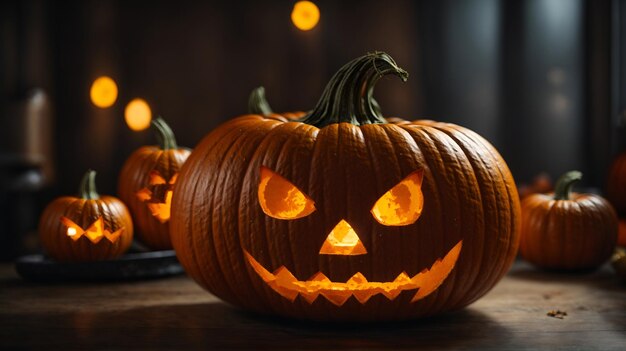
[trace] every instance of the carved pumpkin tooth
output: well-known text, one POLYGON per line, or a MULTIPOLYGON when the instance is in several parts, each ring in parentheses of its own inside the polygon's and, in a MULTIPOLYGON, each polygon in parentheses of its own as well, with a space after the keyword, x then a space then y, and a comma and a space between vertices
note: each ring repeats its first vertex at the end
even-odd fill
POLYGON ((319 295, 319 291, 314 291, 312 292, 300 292, 300 296, 306 301, 310 304, 311 304, 317 299, 319 295))
POLYGON ((365 304, 374 294, 370 289, 367 289, 363 290, 356 290, 352 292, 354 296, 361 304, 365 304))
POLYGON ((331 282, 331 280, 321 272, 319 272, 315 274, 308 280, 311 281, 330 282, 331 282))
POLYGON ((349 299, 352 294, 352 292, 348 290, 329 290, 327 291, 321 291, 320 294, 324 296, 329 301, 337 306, 341 306, 349 299))
POLYGON ((282 296, 288 299, 292 302, 295 301, 296 297, 298 296, 298 292, 295 290, 282 286, 281 285, 278 280, 274 280, 269 282, 268 281, 268 285, 275 291, 282 296))
POLYGON ((407 283, 411 281, 411 279, 406 272, 401 272, 394 281, 394 283, 403 284, 403 283, 407 283))
POLYGON ((368 283, 368 281, 364 275, 359 272, 358 272, 352 276, 346 283, 349 284, 361 284, 368 283))
POLYGON ((281 266, 281 267, 277 269, 274 273, 274 274, 279 285, 288 284, 295 282, 297 279, 285 266, 281 266))
POLYGON ((123 227, 112 233, 111 233, 107 230, 104 231, 104 235, 109 241, 113 243, 116 242, 120 235, 123 233, 124 229, 123 227))
POLYGON ((395 287, 389 290, 383 289, 381 293, 390 300, 394 300, 402 291, 402 290, 395 287))

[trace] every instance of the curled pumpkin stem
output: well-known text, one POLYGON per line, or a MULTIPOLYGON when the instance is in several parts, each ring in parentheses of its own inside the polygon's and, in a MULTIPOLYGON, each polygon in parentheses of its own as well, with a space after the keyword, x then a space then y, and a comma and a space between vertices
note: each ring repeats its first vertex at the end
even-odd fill
POLYGON ((557 200, 570 200, 572 189, 574 184, 582 179, 582 173, 578 171, 569 171, 560 177, 556 184, 555 188, 554 199, 557 200))
POLYGON ((358 125, 372 124, 376 123, 381 124, 386 122, 382 115, 379 107, 373 98, 374 86, 383 75, 394 74, 404 81, 408 80, 408 73, 397 65, 391 56, 383 52, 374 52, 358 58, 346 64, 331 78, 315 108, 299 121, 321 128, 331 124, 345 122, 358 125))
POLYGON ((266 99, 265 94, 265 90, 263 86, 255 88, 251 93, 248 102, 248 112, 251 114, 265 115, 269 115, 273 113, 268 101, 266 99))
POLYGON ((177 148, 177 143, 174 134, 172 130, 162 117, 158 117, 151 122, 151 126, 154 132, 159 144, 160 148, 164 150, 175 149, 177 148))
POLYGON ((92 200, 99 199, 99 195, 97 191, 95 182, 96 172, 95 170, 89 169, 85 174, 82 179, 79 187, 78 196, 83 199, 92 200))

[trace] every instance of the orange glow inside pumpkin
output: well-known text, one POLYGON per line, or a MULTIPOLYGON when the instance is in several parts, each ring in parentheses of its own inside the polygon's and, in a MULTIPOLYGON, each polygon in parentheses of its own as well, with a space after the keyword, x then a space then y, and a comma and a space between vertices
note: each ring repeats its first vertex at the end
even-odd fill
POLYGON ((304 281, 299 280, 283 265, 271 273, 250 254, 244 250, 247 261, 260 278, 274 291, 293 302, 299 295, 311 304, 321 295, 336 306, 341 306, 353 295, 361 304, 365 304, 373 295, 382 294, 389 300, 393 300, 403 291, 417 290, 411 301, 416 302, 426 297, 439 288, 454 268, 462 248, 462 241, 460 241, 441 259, 437 259, 430 267, 411 277, 405 272, 401 272, 393 281, 385 282, 369 282, 363 274, 358 272, 345 282, 333 282, 319 271, 308 280, 304 281))
POLYGON ((116 242, 124 231, 124 227, 123 227, 112 233, 107 229, 104 228, 104 222, 103 217, 100 217, 85 230, 74 222, 66 217, 62 216, 60 220, 63 225, 67 227, 66 232, 67 236, 75 241, 79 240, 83 236, 90 240, 92 243, 96 244, 105 238, 112 243, 116 242))
POLYGON ((178 173, 173 175, 168 182, 160 175, 158 171, 151 171, 149 175, 148 186, 138 191, 135 195, 143 202, 145 202, 152 215, 163 224, 169 221, 171 214, 171 205, 173 194, 172 188, 177 179, 178 173), (157 192, 159 187, 163 187, 165 189, 165 194, 162 199, 155 198, 155 192, 157 192))
POLYGON ((361 241, 357 234, 347 221, 341 220, 333 229, 328 236, 321 248, 319 254, 340 255, 355 255, 366 254, 367 251, 361 241))
POLYGON ((388 226, 402 226, 411 224, 417 221, 421 214, 423 207, 424 200, 421 188, 423 177, 423 171, 415 171, 409 175, 378 199, 371 210, 372 216, 381 224, 388 226))
POLYGON ((260 169, 260 182, 258 188, 258 196, 259 202, 265 214, 274 218, 281 219, 297 219, 307 216, 315 211, 314 201, 312 200, 289 181, 267 168, 262 166, 260 169))

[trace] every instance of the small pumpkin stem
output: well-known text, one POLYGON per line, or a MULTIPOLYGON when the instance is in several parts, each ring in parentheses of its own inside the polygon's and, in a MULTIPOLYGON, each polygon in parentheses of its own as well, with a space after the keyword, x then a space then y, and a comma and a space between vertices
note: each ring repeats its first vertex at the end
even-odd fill
POLYGON ((90 169, 86 172, 81 181, 78 194, 80 198, 90 200, 98 199, 99 195, 97 192, 95 180, 96 175, 96 171, 90 169))
POLYGON ((557 182, 555 187, 554 200, 569 200, 572 190, 574 184, 582 179, 582 173, 578 171, 570 171, 561 176, 557 182))
POLYGON ((161 149, 166 150, 173 149, 177 149, 177 143, 173 132, 167 123, 160 117, 159 117, 150 122, 161 149))
POLYGON ((273 112, 268 102, 265 97, 265 90, 263 86, 255 88, 251 93, 248 102, 248 111, 250 114, 265 115, 269 115, 273 113, 273 112))
POLYGON ((321 128, 331 124, 343 122, 359 125, 379 123, 387 123, 383 117, 379 107, 373 98, 374 87, 378 80, 385 75, 392 74, 397 76, 405 82, 408 78, 408 73, 397 65, 389 55, 383 52, 374 52, 351 61, 345 65, 331 78, 315 108, 299 121, 321 128))

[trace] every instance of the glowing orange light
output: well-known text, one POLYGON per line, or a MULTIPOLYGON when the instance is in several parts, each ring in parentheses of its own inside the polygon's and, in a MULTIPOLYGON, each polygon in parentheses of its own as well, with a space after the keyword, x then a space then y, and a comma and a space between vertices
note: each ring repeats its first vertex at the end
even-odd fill
POLYGON ((423 207, 424 198, 421 189, 423 175, 421 171, 415 171, 408 176, 378 199, 371 211, 374 217, 379 223, 389 226, 402 226, 412 224, 420 217, 423 207))
POLYGON ((85 230, 68 218, 64 216, 60 218, 61 223, 67 227, 67 234, 73 241, 77 241, 83 236, 90 240, 93 244, 97 244, 101 240, 105 238, 112 243, 115 243, 124 231, 124 227, 120 228, 116 231, 112 233, 108 230, 104 228, 104 222, 103 217, 100 217, 85 230))
POLYGON ((150 107, 146 101, 139 98, 135 98, 129 102, 125 109, 125 119, 128 126, 131 130, 136 131, 140 131, 145 129, 149 127, 152 117, 152 113, 150 107))
POLYGON ((173 193, 170 189, 166 194, 165 203, 147 203, 147 205, 150 210, 152 215, 156 218, 162 223, 166 223, 170 219, 171 213, 171 204, 173 193))
POLYGON ((366 254, 367 252, 359 237, 347 221, 341 220, 334 228, 328 236, 323 245, 319 253, 321 254, 338 255, 355 255, 366 254))
POLYGON ((90 95, 92 103, 96 106, 101 108, 105 108, 109 107, 113 105, 117 99, 118 94, 118 90, 117 86, 115 82, 111 77, 103 76, 96 79, 92 84, 90 91, 90 95))
POLYGON ((150 171, 149 178, 148 187, 142 189, 137 192, 136 195, 140 201, 145 202, 152 215, 163 224, 169 221, 171 214, 171 203, 173 194, 172 187, 175 183, 177 179, 178 173, 173 175, 168 182, 160 175, 158 171, 150 171), (165 195, 163 196, 163 190, 165 190, 165 195))
POLYGON ((308 31, 315 27, 319 21, 320 17, 320 13, 319 9, 313 2, 309 1, 299 1, 295 3, 291 16, 292 21, 297 28, 303 31, 308 31))
POLYGON ((260 172, 260 181, 258 191, 259 202, 264 212, 269 216, 279 219, 295 219, 307 216, 315 210, 314 202, 294 185, 284 178, 265 167, 261 167, 260 172))
POLYGON ((244 250, 247 261, 261 279, 267 283, 269 287, 292 302, 299 295, 311 304, 321 295, 336 306, 341 306, 353 295, 360 303, 365 304, 373 295, 382 294, 389 300, 393 300, 403 291, 418 290, 410 302, 416 302, 431 294, 444 282, 455 266, 462 248, 462 241, 460 241, 441 259, 437 259, 430 267, 411 277, 403 271, 393 281, 385 282, 369 282, 362 273, 357 272, 345 282, 333 282, 321 272, 316 273, 309 280, 303 281, 298 280, 286 267, 282 266, 271 273, 250 254, 244 250))
POLYGON ((75 236, 77 233, 77 232, 76 228, 72 227, 69 227, 67 230, 67 235, 71 237, 75 236))

